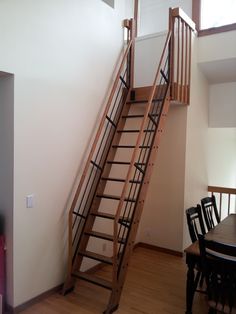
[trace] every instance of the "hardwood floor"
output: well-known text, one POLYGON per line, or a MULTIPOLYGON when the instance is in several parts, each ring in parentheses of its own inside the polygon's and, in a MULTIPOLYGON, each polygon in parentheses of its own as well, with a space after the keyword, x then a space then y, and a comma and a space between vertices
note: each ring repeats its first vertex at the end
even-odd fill
MULTIPOLYGON (((181 314, 185 313, 185 293, 186 267, 184 258, 179 257, 139 247, 137 247, 133 254, 126 282, 123 291, 119 309, 114 313, 119 314, 181 314)), ((85 282, 81 282, 76 287, 74 291, 66 296, 58 294, 54 294, 40 302, 19 313, 26 314, 91 314, 95 313, 100 314, 105 309, 109 294, 106 290, 95 286, 85 282)), ((207 307, 204 295, 196 293, 194 303, 193 314, 203 314, 207 313, 207 307)), ((110 270, 108 265, 99 271, 99 275, 106 277, 110 270)))

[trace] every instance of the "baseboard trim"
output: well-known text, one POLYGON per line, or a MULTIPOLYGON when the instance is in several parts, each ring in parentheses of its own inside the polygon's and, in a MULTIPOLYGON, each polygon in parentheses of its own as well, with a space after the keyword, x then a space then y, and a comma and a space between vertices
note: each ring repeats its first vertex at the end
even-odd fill
POLYGON ((7 305, 7 310, 6 314, 15 314, 26 309, 30 306, 34 304, 39 302, 48 297, 54 293, 59 292, 62 288, 63 285, 61 284, 57 286, 44 292, 41 294, 29 300, 14 308, 11 306, 7 305))
POLYGON ((183 252, 177 251, 170 249, 165 248, 153 245, 141 242, 139 242, 134 245, 134 249, 138 248, 139 247, 140 247, 156 251, 172 255, 176 256, 183 257, 183 252))
MULTIPOLYGON (((6 310, 5 314, 16 314, 39 302, 46 298, 55 293, 59 293, 62 289, 63 288, 63 284, 61 284, 29 300, 14 308, 9 305, 6 306, 6 310)), ((104 263, 100 263, 88 269, 86 272, 91 274, 103 268, 106 264, 104 263)))

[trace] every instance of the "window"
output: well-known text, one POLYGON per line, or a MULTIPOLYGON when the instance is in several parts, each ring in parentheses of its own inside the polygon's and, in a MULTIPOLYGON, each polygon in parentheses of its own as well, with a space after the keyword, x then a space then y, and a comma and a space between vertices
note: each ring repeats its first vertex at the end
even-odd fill
POLYGON ((192 0, 193 14, 193 20, 195 21, 197 28, 199 32, 199 36, 207 35, 225 31, 236 29, 236 0, 192 0))
POLYGON ((113 8, 114 8, 114 0, 103 0, 104 2, 113 8))

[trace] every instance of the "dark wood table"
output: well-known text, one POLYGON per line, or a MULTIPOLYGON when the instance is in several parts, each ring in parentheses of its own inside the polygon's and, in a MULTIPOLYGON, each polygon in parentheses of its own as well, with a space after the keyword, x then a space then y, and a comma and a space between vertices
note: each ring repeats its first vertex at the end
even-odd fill
MULTIPOLYGON (((188 267, 187 275, 186 296, 186 314, 192 314, 192 306, 194 295, 195 290, 194 285, 195 274, 194 273, 194 269, 196 265, 200 260, 200 254, 198 242, 197 240, 196 242, 192 244, 187 248, 185 249, 186 257, 186 263, 188 267)), ((236 244, 236 214, 230 214, 229 216, 219 223, 216 227, 211 230, 206 234, 205 238, 209 240, 213 240, 221 242, 228 244, 236 244)))

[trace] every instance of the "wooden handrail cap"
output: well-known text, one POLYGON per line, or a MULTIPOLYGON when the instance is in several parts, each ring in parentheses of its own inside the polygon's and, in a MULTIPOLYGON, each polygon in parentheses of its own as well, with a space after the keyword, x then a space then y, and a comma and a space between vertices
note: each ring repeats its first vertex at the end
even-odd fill
POLYGON ((208 186, 208 192, 229 194, 236 194, 236 188, 230 188, 215 186, 208 186))
POLYGON ((171 9, 172 13, 172 17, 179 17, 194 31, 196 30, 196 26, 194 22, 192 20, 181 8, 178 7, 176 8, 171 9))
POLYGON ((126 18, 123 22, 123 26, 130 29, 131 27, 131 20, 127 19, 126 18))

